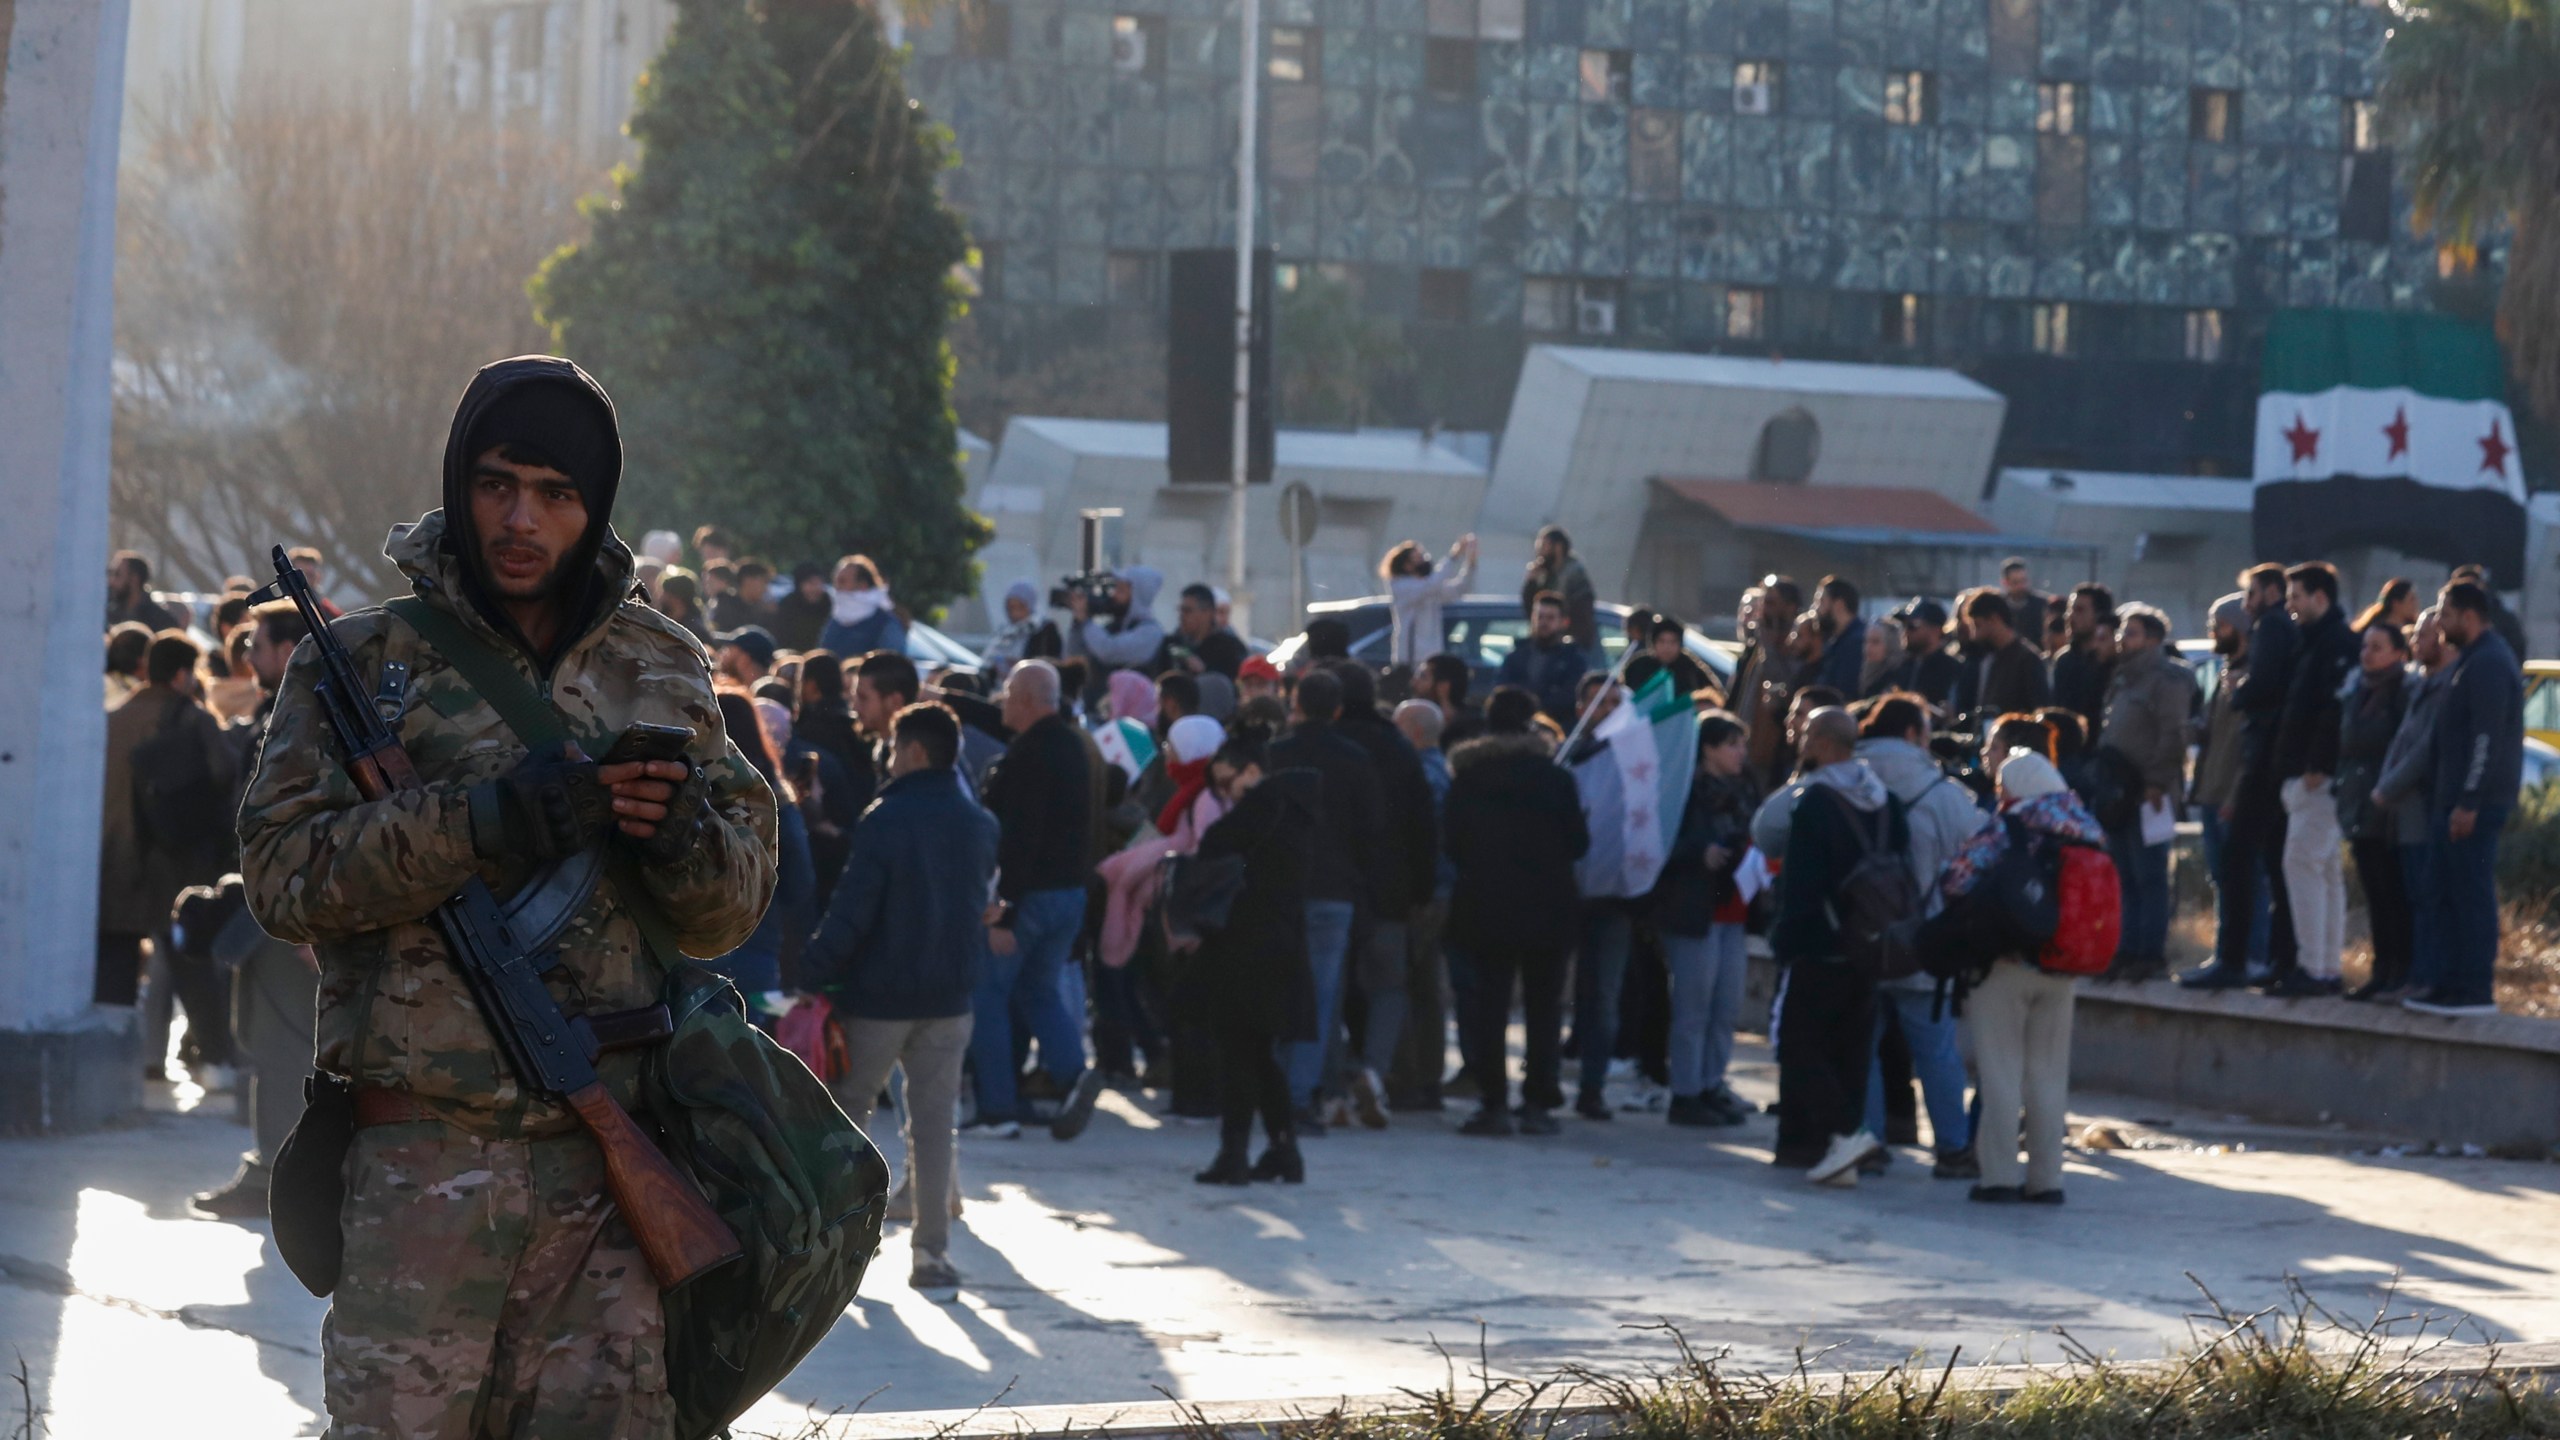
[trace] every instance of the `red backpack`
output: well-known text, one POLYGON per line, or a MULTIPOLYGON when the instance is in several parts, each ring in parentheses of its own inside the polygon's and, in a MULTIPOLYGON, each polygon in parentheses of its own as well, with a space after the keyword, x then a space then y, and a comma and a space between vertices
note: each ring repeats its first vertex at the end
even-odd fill
POLYGON ((2037 966, 2049 973, 2075 976, 2100 974, 2110 967, 2119 946, 2122 918, 2120 882, 2113 860, 2105 848, 2088 843, 2060 843, 2056 885, 2059 896, 2059 923, 2036 957, 2037 966))

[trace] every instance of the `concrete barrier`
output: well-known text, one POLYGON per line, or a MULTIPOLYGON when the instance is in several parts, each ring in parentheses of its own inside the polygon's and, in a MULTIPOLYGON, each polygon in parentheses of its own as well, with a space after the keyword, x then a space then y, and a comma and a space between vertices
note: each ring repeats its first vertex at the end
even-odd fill
POLYGON ((2503 1015, 2454 1019, 2333 999, 2282 1000, 2244 992, 2196 992, 2165 982, 2113 986, 2083 982, 2078 993, 2073 1044, 2073 1084, 2286 1124, 2342 1124, 2349 1129, 2452 1144, 2477 1143, 2497 1153, 2541 1155, 2560 1142, 2560 1021, 2503 1015))
MULTIPOLYGON (((2505 1015, 2454 1019, 2334 999, 2283 1000, 2243 991, 2195 992, 2161 981, 2121 986, 2082 981, 2074 1021, 2072 1083, 2080 1088, 2210 1110, 2272 1123, 2341 1126, 2353 1132, 2456 1145, 2475 1143, 2494 1153, 2541 1156, 2560 1144, 2560 1021, 2505 1015)), ((1777 969, 1755 938, 1743 1028, 1765 1030, 1777 969)))

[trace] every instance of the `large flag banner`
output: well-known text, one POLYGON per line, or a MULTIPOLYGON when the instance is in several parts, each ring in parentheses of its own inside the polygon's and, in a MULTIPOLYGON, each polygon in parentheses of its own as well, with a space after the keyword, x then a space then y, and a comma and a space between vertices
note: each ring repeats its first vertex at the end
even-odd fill
POLYGON ((1680 823, 1694 772, 1698 744, 1696 711, 1688 696, 1675 690, 1669 670, 1661 670, 1623 702, 1592 731, 1593 737, 1607 744, 1621 780, 1625 896, 1647 895, 1655 884, 1680 823))
POLYGON ((2255 441, 2253 539, 2259 557, 2288 563, 2329 557, 2344 549, 2372 545, 2449 564, 2480 563, 2490 568, 2494 585, 2511 590, 2524 581, 2525 490, 2499 346, 2488 327, 2428 314, 2328 310, 2276 312, 2264 348, 2255 441))

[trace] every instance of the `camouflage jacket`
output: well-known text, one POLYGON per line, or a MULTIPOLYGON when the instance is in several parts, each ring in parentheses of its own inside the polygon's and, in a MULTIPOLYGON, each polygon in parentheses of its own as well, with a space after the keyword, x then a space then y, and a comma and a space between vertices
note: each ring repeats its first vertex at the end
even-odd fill
MULTIPOLYGON (((430 914, 476 872, 503 898, 526 879, 530 868, 479 861, 471 843, 466 789, 515 767, 529 748, 416 632, 382 608, 370 608, 333 623, 359 674, 370 681, 388 658, 407 661, 412 677, 396 729, 424 784, 414 791, 367 803, 343 771, 337 741, 311 687, 320 667, 308 643, 297 650, 264 733, 238 821, 248 902, 264 929, 283 940, 314 944, 323 964, 317 1014, 317 1062, 366 1085, 405 1089, 427 1100, 456 1125, 493 1138, 566 1132, 577 1122, 557 1101, 523 1091, 452 963, 430 914)), ((717 823, 684 861, 670 868, 628 867, 651 890, 687 955, 718 956, 737 946, 757 926, 775 883, 776 821, 774 796, 725 735, 703 647, 684 628, 637 601, 623 600, 566 647, 544 689, 591 756, 633 721, 689 726, 697 733, 690 755, 706 770, 717 823)), ((550 988, 566 1013, 614 1011, 655 1003, 664 976, 607 879, 562 936, 550 988)), ((531 662, 458 595, 459 563, 439 548, 445 522, 440 510, 393 531, 385 550, 427 601, 455 613, 541 684, 531 662)), ((601 1056, 599 1073, 625 1106, 632 1104, 638 1052, 601 1056)), ((629 593, 633 559, 619 541, 608 541, 598 559, 613 595, 629 593)))

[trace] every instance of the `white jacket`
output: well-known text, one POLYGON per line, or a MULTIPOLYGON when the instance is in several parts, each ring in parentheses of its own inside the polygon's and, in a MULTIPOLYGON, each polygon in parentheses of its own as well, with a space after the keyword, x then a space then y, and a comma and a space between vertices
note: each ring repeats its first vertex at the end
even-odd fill
POLYGON ((1425 576, 1398 576, 1389 582, 1393 630, 1390 663, 1416 664, 1442 649, 1445 636, 1443 604, 1463 597, 1475 573, 1475 557, 1463 554, 1443 562, 1436 572, 1425 576))

